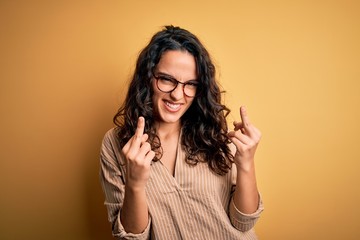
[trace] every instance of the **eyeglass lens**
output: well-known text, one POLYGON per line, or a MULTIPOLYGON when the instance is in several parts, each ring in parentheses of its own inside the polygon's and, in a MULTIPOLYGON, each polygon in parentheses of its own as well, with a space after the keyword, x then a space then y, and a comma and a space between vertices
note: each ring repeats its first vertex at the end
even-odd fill
POLYGON ((197 84, 195 81, 191 81, 184 83, 178 81, 169 77, 162 76, 158 76, 156 77, 155 77, 157 81, 157 86, 160 91, 169 93, 175 90, 178 84, 184 85, 183 86, 183 90, 185 95, 189 97, 194 97, 196 94, 197 88, 197 84))

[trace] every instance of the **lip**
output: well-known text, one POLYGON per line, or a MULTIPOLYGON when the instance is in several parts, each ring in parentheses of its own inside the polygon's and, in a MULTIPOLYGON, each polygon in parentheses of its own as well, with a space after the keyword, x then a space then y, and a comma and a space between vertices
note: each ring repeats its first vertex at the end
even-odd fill
POLYGON ((167 111, 171 112, 175 112, 173 113, 180 111, 181 107, 182 107, 183 103, 176 103, 171 101, 165 100, 163 100, 164 105, 167 111), (173 106, 170 106, 171 105, 173 106))

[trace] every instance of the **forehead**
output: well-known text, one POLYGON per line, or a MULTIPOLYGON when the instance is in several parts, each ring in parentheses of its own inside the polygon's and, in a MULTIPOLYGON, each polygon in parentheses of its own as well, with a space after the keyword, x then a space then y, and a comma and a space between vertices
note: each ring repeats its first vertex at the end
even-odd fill
POLYGON ((194 56, 186 51, 170 50, 163 53, 158 64, 156 68, 158 72, 166 73, 180 80, 184 80, 195 79, 197 78, 196 69, 196 62, 194 56))

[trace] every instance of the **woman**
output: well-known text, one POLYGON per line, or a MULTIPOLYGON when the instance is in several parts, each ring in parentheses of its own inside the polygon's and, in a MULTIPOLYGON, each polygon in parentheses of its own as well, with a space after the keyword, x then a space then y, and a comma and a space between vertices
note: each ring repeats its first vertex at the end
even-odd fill
POLYGON ((161 31, 155 34, 148 45, 143 49, 138 58, 135 71, 124 103, 113 119, 117 127, 108 131, 104 138, 101 150, 101 166, 100 177, 105 196, 109 220, 112 224, 113 235, 120 239, 256 239, 253 227, 263 209, 256 185, 254 162, 254 155, 261 136, 260 131, 249 122, 245 107, 240 108, 241 122, 234 122, 234 130, 229 132, 225 118, 229 111, 221 102, 221 93, 215 79, 215 69, 208 53, 197 37, 188 31, 179 27, 167 26, 161 31))

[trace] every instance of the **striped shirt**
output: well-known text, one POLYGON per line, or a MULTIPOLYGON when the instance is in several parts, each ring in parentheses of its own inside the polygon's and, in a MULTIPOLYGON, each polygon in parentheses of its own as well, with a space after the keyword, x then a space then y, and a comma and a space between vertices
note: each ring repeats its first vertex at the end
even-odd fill
POLYGON ((113 235, 119 239, 186 239, 201 239, 212 240, 241 239, 248 240, 257 239, 253 228, 263 209, 261 199, 257 211, 252 214, 245 214, 236 209, 232 199, 236 181, 236 169, 235 165, 225 176, 217 175, 211 171, 206 163, 198 163, 195 167, 185 163, 185 154, 179 142, 178 146, 174 177, 160 161, 152 162, 149 179, 146 186, 146 191, 149 213, 149 221, 145 230, 139 234, 127 233, 120 222, 120 212, 124 200, 125 186, 125 160, 118 141, 115 129, 111 129, 106 133, 101 147, 100 162, 100 179, 105 196, 105 203, 108 213, 108 219, 111 223, 113 235))

